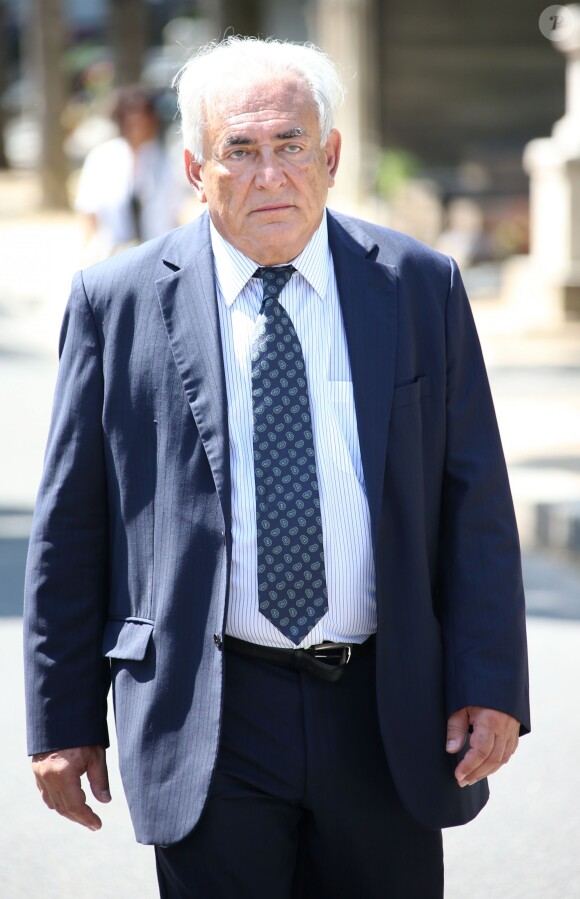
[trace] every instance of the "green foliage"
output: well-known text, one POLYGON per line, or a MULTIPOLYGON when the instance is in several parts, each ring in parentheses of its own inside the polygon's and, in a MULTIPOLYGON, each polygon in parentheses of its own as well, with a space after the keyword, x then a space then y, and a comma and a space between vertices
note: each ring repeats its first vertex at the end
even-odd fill
POLYGON ((398 190, 403 185, 409 180, 419 175, 421 167, 418 159, 412 153, 400 148, 383 148, 380 153, 377 174, 377 190, 380 195, 389 198, 393 196, 398 190))

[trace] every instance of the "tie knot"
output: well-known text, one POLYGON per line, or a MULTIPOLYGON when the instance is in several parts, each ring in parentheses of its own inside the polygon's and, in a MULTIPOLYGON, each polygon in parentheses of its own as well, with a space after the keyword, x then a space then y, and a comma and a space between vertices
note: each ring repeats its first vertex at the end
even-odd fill
POLYGON ((276 298, 281 292, 290 279, 295 270, 294 266, 290 265, 274 267, 259 267, 254 274, 254 277, 260 277, 263 281, 263 293, 264 299, 276 298))

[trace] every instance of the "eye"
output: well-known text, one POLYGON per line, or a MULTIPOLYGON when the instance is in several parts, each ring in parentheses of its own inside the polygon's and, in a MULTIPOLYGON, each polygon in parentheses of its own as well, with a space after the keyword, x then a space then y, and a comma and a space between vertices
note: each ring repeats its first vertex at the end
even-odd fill
POLYGON ((285 150, 287 152, 291 154, 295 154, 301 151, 301 146, 297 145, 289 144, 291 145, 286 145, 285 150))
POLYGON ((240 159, 244 158, 247 154, 247 151, 243 149, 235 149, 230 152, 230 158, 236 159, 240 159))

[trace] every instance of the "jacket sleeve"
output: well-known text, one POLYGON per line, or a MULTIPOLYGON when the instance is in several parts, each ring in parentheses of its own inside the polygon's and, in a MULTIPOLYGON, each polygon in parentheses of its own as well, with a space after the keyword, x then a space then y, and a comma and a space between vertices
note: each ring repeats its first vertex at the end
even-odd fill
POLYGON ((438 611, 442 626, 445 649, 448 714, 470 705, 493 708, 511 714, 522 723, 522 732, 529 730, 528 679, 524 599, 518 534, 505 463, 486 372, 469 303, 456 265, 451 261, 451 276, 446 313, 447 394, 446 399, 446 448, 440 528, 438 611))
POLYGON ((101 654, 102 631, 108 600, 108 535, 107 490, 102 432, 103 383, 102 352, 93 315, 85 293, 81 274, 76 275, 65 315, 60 339, 60 364, 43 473, 31 533, 25 582, 24 635, 28 744, 29 754, 90 744, 108 745, 106 718, 106 698, 110 680, 108 664, 101 654))

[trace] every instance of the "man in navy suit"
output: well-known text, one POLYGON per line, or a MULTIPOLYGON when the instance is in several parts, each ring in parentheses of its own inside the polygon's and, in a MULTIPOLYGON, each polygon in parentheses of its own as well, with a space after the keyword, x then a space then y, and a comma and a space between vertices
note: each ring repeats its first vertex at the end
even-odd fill
POLYGON ((179 83, 187 176, 210 215, 77 275, 63 324, 60 370, 44 471, 30 544, 25 607, 29 748, 39 789, 47 806, 94 831, 102 826, 80 787, 85 773, 96 800, 109 801, 105 760, 107 694, 112 680, 122 776, 138 840, 155 845, 161 897, 342 897, 440 898, 443 887, 441 828, 472 820, 488 799, 486 777, 508 761, 529 724, 523 590, 516 526, 489 387, 467 299, 455 263, 404 235, 324 209, 339 162, 341 139, 332 122, 343 90, 333 64, 314 48, 234 38, 201 51, 181 72, 179 83))

